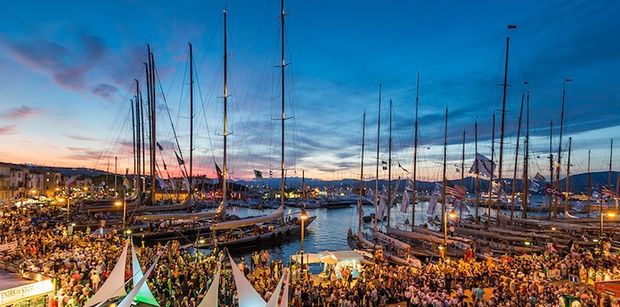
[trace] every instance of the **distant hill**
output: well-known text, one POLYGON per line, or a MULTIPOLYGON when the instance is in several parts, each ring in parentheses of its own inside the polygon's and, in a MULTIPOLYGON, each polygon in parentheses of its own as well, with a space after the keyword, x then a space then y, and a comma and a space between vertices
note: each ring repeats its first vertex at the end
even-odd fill
MULTIPOLYGON (((106 175, 113 175, 113 173, 90 168, 81 167, 77 168, 48 166, 42 166, 31 164, 20 164, 0 162, 0 164, 5 164, 17 167, 23 167, 42 172, 58 172, 62 174, 66 177, 79 176, 82 178, 100 178, 106 175)), ((326 180, 305 178, 306 185, 312 187, 317 187, 321 189, 328 188, 345 188, 349 187, 356 190, 359 186, 359 179, 326 180)), ((250 186, 255 185, 261 185, 276 189, 280 186, 280 178, 262 178, 264 179, 244 180, 229 180, 237 184, 250 186)), ((588 189, 587 183, 588 177, 587 173, 571 175, 571 191, 574 193, 585 193, 588 189)), ((608 171, 592 173, 592 185, 594 190, 598 190, 602 186, 607 184, 608 180, 608 171)), ((289 177, 287 180, 287 188, 300 188, 302 185, 302 177, 289 177)), ((421 190, 432 190, 434 186, 434 182, 422 181, 417 181, 417 187, 421 190)), ((465 177, 465 186, 470 193, 473 193, 475 188, 475 181, 474 177, 465 177)), ((480 178, 480 191, 486 191, 489 189, 488 180, 480 178)), ((512 185, 512 179, 505 179, 505 191, 510 193, 512 185)), ((612 171, 612 186, 615 186, 619 172, 612 171)), ((522 179, 516 179, 516 189, 521 192, 522 186, 522 179)), ((387 186, 389 181, 383 179, 378 182, 380 187, 387 186)), ((460 179, 454 179, 448 181, 450 185, 460 184, 460 179)), ((565 179, 560 179, 560 188, 563 192, 565 188, 565 179)), ((367 187, 374 187, 374 180, 365 182, 367 187)), ((405 183, 403 181, 397 191, 403 191, 405 183)), ((393 186, 397 186, 397 180, 392 181, 393 186)))
MULTIPOLYGON (((306 186, 322 188, 343 188, 350 187, 354 189, 359 188, 359 179, 353 179, 329 180, 311 179, 305 178, 306 186)), ((588 189, 587 184, 588 174, 571 175, 571 191, 575 193, 587 192, 588 189)), ((264 178, 253 180, 235 180, 236 183, 246 185, 263 185, 274 189, 279 187, 280 183, 280 178, 264 178)), ((594 190, 598 190, 602 186, 607 184, 608 178, 608 172, 596 172, 592 173, 592 185, 594 190)), ((287 184, 287 188, 300 188, 302 185, 302 178, 298 177, 291 177, 286 180, 287 184)), ((465 186, 470 193, 473 193, 475 188, 475 178, 470 176, 465 178, 465 186)), ((417 187, 421 190, 432 190, 435 182, 421 181, 417 181, 417 187)), ((489 187, 488 180, 480 178, 480 191, 488 191, 489 187)), ((504 179, 504 190, 510 193, 512 186, 512 179, 504 179)), ((619 172, 612 172, 612 186, 615 186, 619 172)), ((522 186, 522 179, 516 179, 516 189, 521 192, 522 186)), ((448 181, 450 185, 462 184, 460 179, 454 179, 448 181)), ((383 179, 378 181, 380 187, 387 186, 389 181, 383 179)), ((560 188, 563 192, 566 184, 565 179, 560 179, 560 188)), ((374 187, 374 180, 366 181, 366 187, 374 187)), ((400 185, 398 191, 402 191, 405 184, 403 180, 400 185)), ((392 181, 393 186, 397 186, 397 180, 392 181)))

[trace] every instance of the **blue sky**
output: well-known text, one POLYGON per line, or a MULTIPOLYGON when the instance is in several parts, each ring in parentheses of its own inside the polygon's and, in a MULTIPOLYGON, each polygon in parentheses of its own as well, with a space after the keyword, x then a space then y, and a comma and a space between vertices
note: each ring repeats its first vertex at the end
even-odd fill
MULTIPOLYGON (((506 176, 512 169, 519 102, 526 79, 531 93, 531 150, 542 158, 532 161, 533 171, 547 167, 543 157, 548 149, 548 123, 558 124, 563 78, 570 77, 563 144, 573 137, 573 171, 585 171, 588 149, 593 151, 593 169, 607 169, 609 138, 618 137, 620 94, 620 45, 615 38, 620 27, 620 3, 613 1, 512 1, 508 2, 396 1, 287 1, 287 60, 292 63, 287 70, 287 115, 295 117, 287 122, 287 167, 292 177, 305 168, 309 176, 329 179, 358 176, 362 110, 368 112, 366 174, 373 173, 377 111, 378 83, 383 84, 381 157, 386 158, 388 100, 393 99, 394 159, 410 169, 416 71, 421 73, 420 98, 421 171, 427 179, 438 179, 444 107, 450 108, 449 134, 450 138, 449 158, 451 165, 460 163, 462 130, 467 132, 466 158, 469 164, 473 158, 473 123, 479 121, 479 151, 490 156, 491 113, 501 109, 501 87, 507 23, 519 25, 511 34, 509 89, 506 118, 506 176)), ((265 171, 278 168, 279 125, 273 119, 279 117, 279 77, 277 69, 279 50, 279 0, 253 1, 109 1, 105 2, 71 1, 56 3, 37 1, 10 2, 0 13, 0 122, 1 160, 104 168, 117 155, 122 169, 131 163, 129 105, 134 78, 142 80, 146 43, 154 49, 161 85, 159 138, 166 147, 164 160, 173 165, 171 121, 177 129, 185 156, 188 146, 187 42, 193 42, 197 74, 196 151, 198 172, 213 176, 213 161, 221 161, 222 8, 228 9, 230 68, 230 156, 232 177, 249 177, 253 168, 265 171), (171 115, 168 119, 163 94, 171 115)))

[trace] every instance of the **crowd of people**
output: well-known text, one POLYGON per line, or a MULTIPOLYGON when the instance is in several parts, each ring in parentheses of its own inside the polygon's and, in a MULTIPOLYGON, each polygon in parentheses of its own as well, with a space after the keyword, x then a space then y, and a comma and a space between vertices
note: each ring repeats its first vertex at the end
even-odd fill
MULTIPOLYGON (((227 265, 238 265, 258 292, 267 301, 287 266, 291 270, 289 306, 330 306, 343 307, 399 305, 403 306, 557 306, 562 302, 577 301, 583 306, 596 306, 600 301, 611 306, 609 298, 593 289, 593 282, 620 278, 620 256, 593 250, 577 248, 566 254, 545 253, 540 255, 506 256, 499 259, 490 258, 482 261, 458 259, 425 263, 420 268, 390 265, 383 263, 364 263, 356 279, 347 269, 337 274, 328 274, 326 279, 308 275, 296 264, 284 259, 272 259, 267 251, 256 252, 236 259, 237 264, 229 264, 225 251, 216 250, 207 254, 191 249, 183 249, 177 241, 168 245, 149 279, 149 287, 161 306, 195 307, 201 302, 217 271, 221 266, 220 299, 221 306, 236 306, 238 300, 234 279, 227 265)), ((73 231, 62 223, 53 223, 54 219, 60 212, 36 207, 32 208, 4 208, 0 217, 0 244, 6 248, 0 249, 0 266, 23 272, 32 272, 56 279, 56 290, 50 301, 51 306, 82 306, 101 286, 118 260, 124 241, 121 234, 112 228, 101 231, 73 231), (33 223, 33 215, 39 219, 33 223)), ((148 267, 155 258, 156 253, 164 249, 163 245, 145 246, 136 241, 143 269, 148 267)), ((126 277, 131 278, 131 270, 127 270, 126 277)))

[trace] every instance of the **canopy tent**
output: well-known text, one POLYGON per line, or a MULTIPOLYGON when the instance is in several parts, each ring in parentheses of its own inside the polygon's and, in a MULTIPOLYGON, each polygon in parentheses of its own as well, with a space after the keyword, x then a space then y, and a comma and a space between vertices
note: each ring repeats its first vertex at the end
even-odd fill
MULTIPOLYGON (((364 259, 363 255, 356 251, 326 251, 319 253, 312 253, 304 254, 304 263, 310 264, 311 263, 320 263, 333 264, 346 260, 358 260, 360 261, 364 259)), ((300 255, 292 255, 291 257, 293 261, 300 263, 301 258, 300 255)))
POLYGON ((209 228, 213 231, 218 230, 232 229, 249 226, 251 225, 268 222, 279 219, 282 219, 284 214, 284 208, 285 207, 281 206, 271 214, 268 215, 242 219, 231 221, 223 222, 214 224, 209 228))
POLYGON ((125 286, 125 271, 129 241, 128 239, 118 260, 109 276, 99 290, 86 302, 85 307, 94 306, 99 303, 107 301, 115 297, 126 295, 125 286))
POLYGON ((239 307, 265 307, 266 303, 262 297, 257 292, 254 288, 246 278, 244 274, 240 270, 237 265, 229 254, 229 259, 237 291, 239 307))
POLYGON ((155 306, 160 306, 151 291, 147 283, 139 283, 143 276, 143 273, 139 262, 132 241, 132 260, 133 280, 133 284, 134 288, 140 287, 134 299, 137 303, 138 302, 155 306))
MULTIPOLYGON (((133 278, 134 282, 134 287, 127 296, 125 296, 121 302, 116 306, 121 307, 131 307, 134 301, 138 301, 138 297, 144 286, 149 287, 146 283, 148 278, 157 264, 162 253, 159 253, 153 263, 147 271, 142 277, 137 280, 137 276, 134 274, 133 278)), ((156 306, 160 305, 155 301, 156 306)), ((134 255, 132 246, 132 256, 134 255)))
POLYGON ((217 272, 205 296, 198 306, 199 307, 219 307, 219 285, 221 270, 221 263, 218 263, 218 267, 217 272))

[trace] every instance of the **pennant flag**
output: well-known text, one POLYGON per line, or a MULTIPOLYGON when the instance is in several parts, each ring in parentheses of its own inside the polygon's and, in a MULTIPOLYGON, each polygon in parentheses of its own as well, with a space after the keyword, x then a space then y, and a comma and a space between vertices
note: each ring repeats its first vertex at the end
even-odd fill
POLYGON ((549 195, 556 196, 562 199, 564 199, 564 195, 559 191, 552 186, 548 184, 545 187, 545 193, 549 195))
POLYGON ((76 184, 77 182, 78 175, 74 176, 73 176, 69 178, 65 181, 65 186, 69 187, 76 184))
POLYGON ((389 169, 385 166, 382 167, 383 170, 386 170, 389 169))
POLYGON ((383 165, 387 165, 387 161, 383 160, 381 160, 382 164, 383 165))
POLYGON ((494 172, 495 166, 495 164, 489 159, 488 158, 481 154, 477 154, 474 162, 471 168, 470 167, 469 173, 478 174, 487 177, 491 177, 494 172))
POLYGON ((179 155, 178 155, 176 151, 175 150, 175 154, 178 164, 180 165, 184 165, 184 163, 185 163, 183 159, 181 159, 179 155))
POLYGON ((428 216, 434 216, 435 214, 438 201, 442 187, 442 184, 436 183, 430 199, 426 214, 428 216))
POLYGON ((544 176, 538 172, 537 172, 534 178, 535 182, 536 181, 544 182, 546 180, 544 176))
POLYGON ((165 162, 165 161, 162 160, 164 170, 167 170, 167 166, 165 162))
POLYGON ((273 178, 273 172, 270 168, 269 173, 269 177, 272 178, 273 178))
POLYGON ((260 179, 264 178, 263 177, 263 175, 261 171, 255 170, 254 169, 255 178, 260 179))
POLYGON ((222 171, 219 166, 215 163, 216 172, 218 179, 218 184, 221 189, 223 186, 223 175, 222 171))
POLYGON ((409 171, 403 167, 401 165, 399 161, 398 163, 398 167, 402 169, 404 172, 409 173, 409 171))
POLYGON ((535 181, 530 181, 529 191, 534 192, 539 192, 540 188, 540 184, 535 181))
POLYGON ((603 197, 608 198, 617 198, 617 194, 612 189, 607 187, 608 186, 602 186, 601 189, 601 193, 603 197))
POLYGON ((156 144, 159 150, 162 151, 164 150, 163 146, 158 142, 156 142, 156 144))
POLYGON ((510 30, 511 29, 515 29, 518 27, 515 25, 509 25, 506 27, 510 30))

